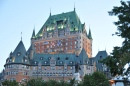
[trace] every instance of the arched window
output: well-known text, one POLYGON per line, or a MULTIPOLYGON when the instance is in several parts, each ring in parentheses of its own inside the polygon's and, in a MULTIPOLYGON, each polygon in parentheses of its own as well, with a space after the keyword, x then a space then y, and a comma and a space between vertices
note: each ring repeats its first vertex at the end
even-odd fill
POLYGON ((48 57, 48 60, 52 59, 50 58, 52 57, 48 57))
POLYGON ((62 60, 61 62, 60 60, 60 64, 63 64, 62 60))
POLYGON ((40 57, 40 60, 43 60, 43 57, 40 57))
POLYGON ((74 62, 70 61, 70 65, 71 64, 74 62))

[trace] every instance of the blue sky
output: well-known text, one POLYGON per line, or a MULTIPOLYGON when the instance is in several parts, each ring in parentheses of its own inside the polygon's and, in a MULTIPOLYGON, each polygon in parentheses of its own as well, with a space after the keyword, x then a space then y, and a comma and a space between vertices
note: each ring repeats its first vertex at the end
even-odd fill
POLYGON ((36 33, 38 32, 49 16, 50 12, 50 7, 51 9, 51 14, 53 15, 74 10, 74 1, 75 3, 76 12, 80 18, 81 22, 84 23, 85 21, 87 32, 88 30, 90 25, 91 33, 92 31, 93 43, 93 56, 95 56, 97 54, 98 50, 105 50, 109 53, 111 52, 114 46, 120 46, 122 41, 123 40, 119 37, 113 36, 112 35, 116 30, 116 26, 112 23, 118 19, 116 17, 108 16, 108 11, 110 11, 113 7, 114 6, 118 6, 120 5, 120 1, 118 0, 45 0, 0 0, 0 42, 1 40, 0 45, 0 70, 2 70, 6 60, 8 57, 11 51, 15 51, 14 50, 21 39, 21 31, 22 33, 22 39, 25 46, 26 50, 29 48, 30 44, 30 39, 35 25, 35 29, 36 33))

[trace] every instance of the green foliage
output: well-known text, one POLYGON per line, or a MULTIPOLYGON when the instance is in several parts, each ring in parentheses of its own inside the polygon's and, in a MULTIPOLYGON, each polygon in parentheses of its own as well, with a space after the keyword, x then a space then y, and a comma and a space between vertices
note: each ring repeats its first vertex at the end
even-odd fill
POLYGON ((85 75, 83 81, 81 83, 80 82, 78 86, 109 86, 109 82, 105 75, 103 73, 99 72, 95 72, 91 75, 85 75))
POLYGON ((106 58, 101 61, 101 62, 105 64, 109 67, 110 71, 113 76, 118 75, 116 74, 121 75, 123 73, 124 69, 124 65, 128 62, 125 58, 127 57, 123 55, 126 55, 121 53, 123 53, 123 52, 120 47, 114 47, 114 49, 112 53, 110 54, 112 55, 110 55, 106 58))
POLYGON ((70 83, 69 83, 65 81, 64 81, 60 80, 62 81, 51 80, 51 79, 47 81, 41 80, 43 79, 37 78, 39 79, 31 79, 26 82, 23 84, 21 85, 24 86, 74 86, 75 82, 75 80, 74 79, 70 80, 70 83))
POLYGON ((19 86, 17 82, 15 80, 13 81, 4 80, 6 81, 2 82, 2 85, 5 86, 19 86))
MULTIPOLYGON (((91 75, 85 75, 83 80, 80 82, 78 83, 74 80, 76 79, 71 79, 70 82, 68 82, 61 80, 62 81, 51 80, 45 81, 40 78, 36 79, 33 78, 28 80, 29 81, 23 82, 22 83, 20 86, 75 86, 77 83, 77 86, 109 86, 109 84, 108 80, 104 74, 99 72, 95 72, 91 75)), ((19 86, 17 82, 15 81, 9 81, 5 80, 7 81, 2 82, 3 86, 19 86)))
POLYGON ((71 79, 69 83, 69 86, 75 86, 75 82, 76 84, 75 79, 71 79))
MULTIPOLYGON (((118 17, 118 21, 113 23, 117 26, 117 32, 115 32, 115 36, 116 35, 124 39, 123 43, 122 41, 122 46, 120 47, 114 47, 114 49, 112 53, 110 53, 112 54, 107 57, 109 58, 104 59, 102 62, 107 65, 110 69, 110 71, 113 76, 118 75, 122 75, 124 70, 124 66, 128 63, 130 62, 130 57, 129 59, 130 53, 130 48, 129 50, 130 46, 130 2, 127 2, 121 1, 121 6, 115 6, 109 13, 110 16, 116 16, 118 17)), ((125 74, 128 74, 129 71, 127 70, 125 74)))

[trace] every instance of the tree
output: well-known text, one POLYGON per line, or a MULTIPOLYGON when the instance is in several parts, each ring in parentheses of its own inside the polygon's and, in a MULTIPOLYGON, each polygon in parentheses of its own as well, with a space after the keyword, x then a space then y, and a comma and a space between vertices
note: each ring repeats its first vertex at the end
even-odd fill
MULTIPOLYGON (((102 62, 107 65, 110 69, 110 71, 112 75, 113 76, 118 75, 122 75, 124 70, 124 66, 128 63, 130 63, 130 57, 129 59, 130 53, 130 2, 121 1, 121 6, 117 7, 119 6, 115 6, 110 12, 108 12, 110 16, 116 16, 118 17, 118 21, 114 22, 114 23, 117 27, 117 33, 116 31, 114 35, 116 35, 124 39, 123 43, 122 41, 122 46, 120 47, 114 47, 114 48, 112 52, 108 57, 109 58, 104 59, 102 62)), ((125 74, 126 74, 130 71, 127 70, 125 74)))
POLYGON ((91 75, 85 75, 83 81, 81 83, 80 82, 78 86, 109 86, 109 82, 105 75, 103 73, 99 72, 95 72, 91 75))
POLYGON ((109 82, 105 75, 101 72, 95 72, 92 74, 92 78, 94 82, 93 83, 94 85, 92 86, 109 86, 109 82))
POLYGON ((5 80, 6 81, 2 82, 2 85, 5 86, 19 86, 19 85, 15 80, 11 81, 5 80))
POLYGON ((51 79, 47 81, 42 80, 41 78, 36 78, 38 79, 31 78, 33 79, 30 79, 26 82, 21 85, 24 86, 74 86, 74 80, 73 79, 69 81, 71 82, 69 83, 65 81, 64 81, 60 80, 62 81, 51 80, 51 79))

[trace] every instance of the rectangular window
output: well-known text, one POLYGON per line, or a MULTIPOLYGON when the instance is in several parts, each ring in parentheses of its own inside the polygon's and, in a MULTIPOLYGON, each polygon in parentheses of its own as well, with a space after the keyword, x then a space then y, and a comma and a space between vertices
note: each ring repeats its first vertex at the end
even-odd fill
POLYGON ((59 67, 59 70, 61 70, 61 67, 59 67))
POLYGON ((76 40, 75 43, 76 44, 77 44, 76 40))
POLYGON ((49 45, 47 45, 47 48, 49 48, 49 45))
POLYGON ((72 42, 70 42, 70 45, 72 45, 72 42))
POLYGON ((22 68, 24 68, 24 65, 22 65, 22 68))
POLYGON ((66 46, 66 51, 68 49, 66 46))
POLYGON ((44 70, 46 70, 46 67, 44 67, 44 70))
POLYGON ((36 69, 34 65, 33 70, 35 70, 36 69))
POLYGON ((18 71, 16 71, 16 74, 18 74, 18 71))
POLYGON ((74 67, 70 67, 70 70, 74 69, 72 68, 74 67))
POLYGON ((12 68, 12 65, 10 65, 10 68, 12 68))
POLYGON ((67 67, 65 65, 64 70, 67 70, 67 67))
POLYGON ((70 46, 70 51, 72 48, 72 46, 70 46))
POLYGON ((19 65, 16 65, 16 68, 19 68, 19 65))
POLYGON ((39 69, 41 69, 41 66, 39 66, 39 69))
POLYGON ((26 66, 27 69, 29 69, 29 66, 26 66))
POLYGON ((51 67, 51 70, 53 70, 53 67, 51 67))

